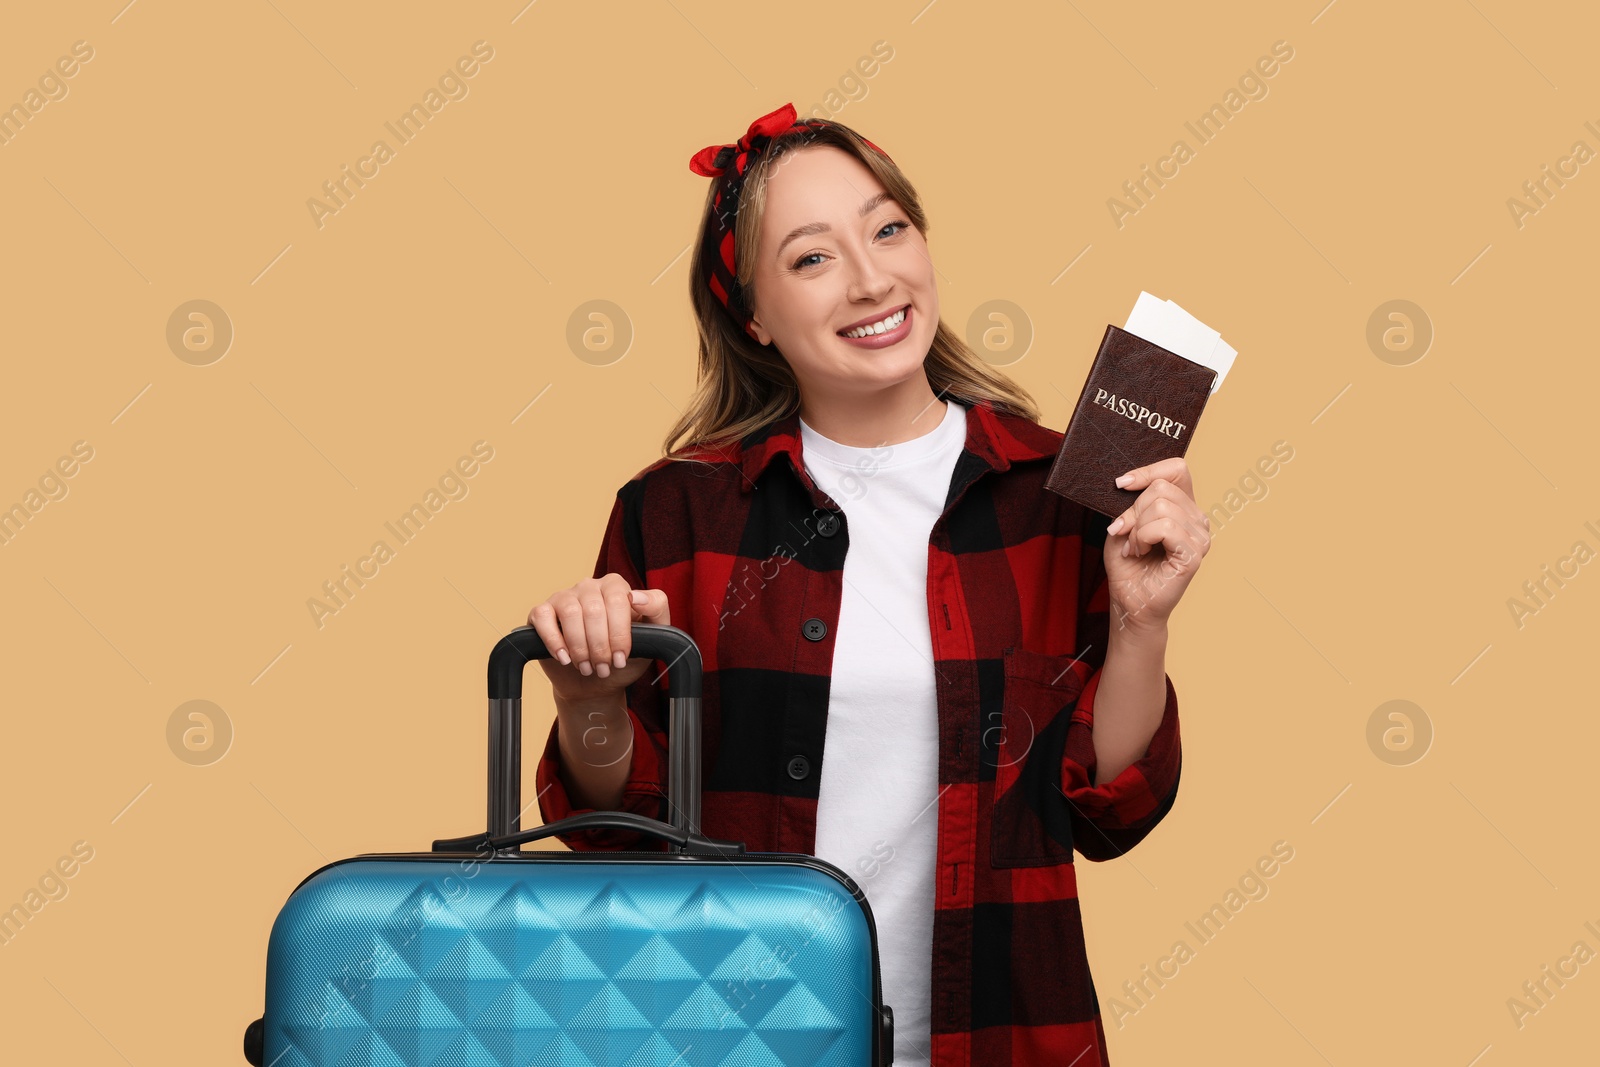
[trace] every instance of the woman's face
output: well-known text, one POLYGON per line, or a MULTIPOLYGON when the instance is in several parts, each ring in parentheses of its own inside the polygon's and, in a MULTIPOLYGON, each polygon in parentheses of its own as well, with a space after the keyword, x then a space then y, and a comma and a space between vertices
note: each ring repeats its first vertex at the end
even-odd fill
POLYGON ((795 373, 804 394, 858 395, 878 391, 919 373, 935 336, 939 313, 934 271, 925 239, 868 168, 849 153, 831 146, 810 146, 781 157, 769 180, 753 282, 753 330, 761 344, 774 343, 795 373), (893 318, 904 308, 906 320, 862 342, 845 338, 849 328, 893 318))

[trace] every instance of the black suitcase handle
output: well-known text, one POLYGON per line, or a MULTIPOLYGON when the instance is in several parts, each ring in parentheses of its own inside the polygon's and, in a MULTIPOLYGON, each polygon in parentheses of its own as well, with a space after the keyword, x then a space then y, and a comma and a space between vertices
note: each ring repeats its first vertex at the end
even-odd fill
MULTIPOLYGON (((669 829, 685 836, 671 839, 687 848, 691 836, 699 836, 701 795, 701 701, 703 666, 699 648, 688 633, 671 625, 636 623, 631 628, 630 658, 652 658, 667 663, 669 710, 669 744, 667 794, 669 829)), ((534 627, 524 626, 509 632, 495 644, 488 661, 489 732, 488 759, 488 828, 485 834, 435 843, 435 851, 473 851, 471 843, 464 849, 442 849, 440 845, 484 842, 520 833, 521 791, 521 712, 524 667, 531 661, 551 656, 534 627)), ((648 832, 668 824, 638 816, 647 825, 609 825, 648 832)), ((565 828, 584 815, 550 825, 565 828)), ((633 814, 600 812, 594 815, 633 814)))
POLYGON ((682 851, 692 854, 723 855, 742 855, 746 849, 744 843, 710 838, 692 831, 686 831, 636 813, 620 811, 596 811, 573 816, 531 829, 500 836, 491 836, 485 833, 462 838, 434 841, 433 851, 481 853, 515 848, 522 844, 568 832, 602 828, 612 828, 637 831, 672 843, 682 851))

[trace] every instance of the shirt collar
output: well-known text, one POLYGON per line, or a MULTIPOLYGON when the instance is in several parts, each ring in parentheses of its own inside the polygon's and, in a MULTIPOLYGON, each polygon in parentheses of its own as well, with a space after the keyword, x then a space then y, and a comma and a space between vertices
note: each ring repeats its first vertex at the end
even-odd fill
MULTIPOLYGON (((1019 416, 1004 414, 996 410, 991 400, 961 401, 968 404, 965 452, 971 453, 993 471, 1006 471, 1013 462, 1055 457, 1060 447, 1061 433, 1019 416)), ((796 473, 803 471, 800 419, 797 411, 749 434, 740 443, 737 459, 742 472, 741 493, 751 492, 769 464, 786 454, 796 473)))

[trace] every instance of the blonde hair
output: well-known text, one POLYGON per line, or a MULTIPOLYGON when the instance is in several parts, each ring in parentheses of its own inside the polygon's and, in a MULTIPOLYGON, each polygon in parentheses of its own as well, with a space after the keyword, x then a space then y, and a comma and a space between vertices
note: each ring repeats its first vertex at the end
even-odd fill
MULTIPOLYGON (((705 263, 694 254, 690 274, 690 294, 699 332, 698 381, 687 407, 665 437, 663 448, 667 459, 696 460, 699 455, 685 454, 702 446, 724 447, 800 409, 800 386, 788 364, 774 346, 764 346, 752 339, 709 289, 705 263)), ((817 127, 794 129, 776 137, 747 170, 734 231, 737 282, 749 294, 769 179, 781 157, 799 148, 828 144, 849 153, 868 168, 925 237, 928 232, 928 220, 916 190, 895 163, 866 144, 852 128, 832 122, 817 127)), ((923 366, 935 395, 972 406, 978 399, 990 400, 997 411, 1039 421, 1039 410, 1028 391, 985 362, 941 319, 923 366)), ((720 179, 710 181, 695 246, 713 222, 714 198, 720 179)))

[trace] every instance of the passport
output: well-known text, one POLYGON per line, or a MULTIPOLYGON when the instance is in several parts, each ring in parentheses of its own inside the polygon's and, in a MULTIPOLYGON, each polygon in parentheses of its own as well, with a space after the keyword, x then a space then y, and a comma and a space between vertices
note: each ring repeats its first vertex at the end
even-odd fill
POLYGON ((1142 292, 1125 329, 1108 324, 1044 487, 1112 519, 1127 509, 1143 490, 1118 488, 1114 480, 1127 470, 1186 453, 1209 398, 1229 371, 1236 353, 1218 334, 1176 305, 1142 292), (1185 350, 1182 355, 1157 340, 1185 350))

